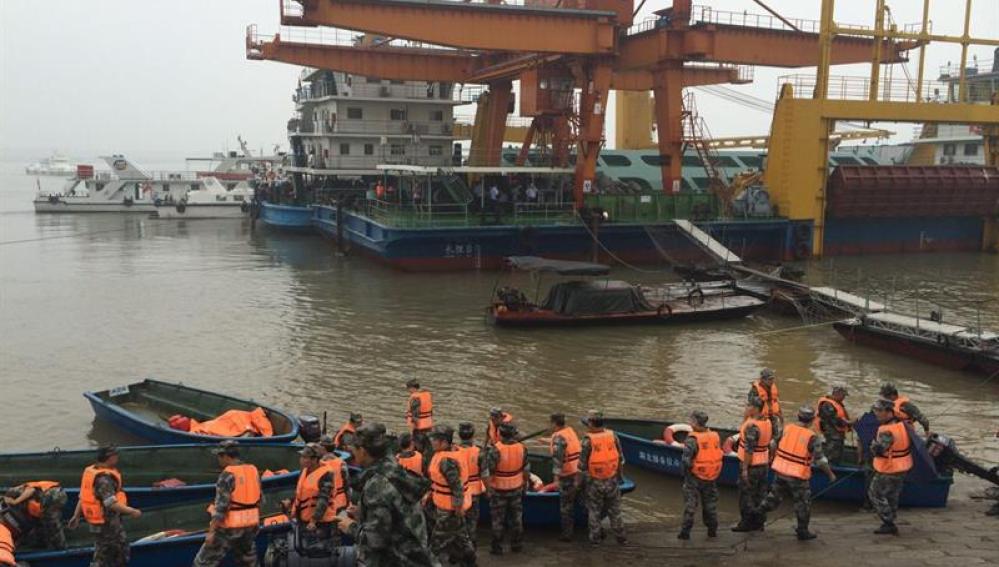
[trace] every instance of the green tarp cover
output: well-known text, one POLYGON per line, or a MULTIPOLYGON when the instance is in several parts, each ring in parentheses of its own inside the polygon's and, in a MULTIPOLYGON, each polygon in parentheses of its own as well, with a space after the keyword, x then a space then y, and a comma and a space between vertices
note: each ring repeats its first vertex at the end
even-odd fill
POLYGON ((645 300, 639 291, 632 284, 622 281, 608 280, 606 281, 574 281, 555 284, 550 290, 542 307, 563 315, 573 316, 624 313, 655 310, 645 300))

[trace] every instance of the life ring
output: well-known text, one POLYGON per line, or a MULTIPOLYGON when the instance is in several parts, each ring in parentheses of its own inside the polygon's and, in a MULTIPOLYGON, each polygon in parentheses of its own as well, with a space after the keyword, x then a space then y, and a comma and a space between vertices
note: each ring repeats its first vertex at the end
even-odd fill
POLYGON ((186 209, 186 202, 184 201, 180 201, 175 207, 176 211, 180 214, 184 213, 186 209))
POLYGON ((803 223, 795 224, 793 231, 794 237, 796 241, 806 241, 810 238, 811 234, 811 227, 807 224, 803 223))
POLYGON ((657 317, 668 317, 672 316, 672 309, 669 304, 663 302, 657 309, 657 317), (663 314, 665 309, 665 315, 663 314))
POLYGON ((698 287, 690 292, 687 297, 687 302, 691 307, 695 307, 703 305, 705 300, 705 295, 702 289, 698 287), (695 303, 695 296, 700 297, 695 303))
POLYGON ((678 432, 689 433, 693 431, 692 427, 688 424, 684 423, 674 423, 664 429, 663 438, 666 444, 678 448, 683 447, 683 444, 679 442, 675 439, 675 434, 678 432))
POLYGON ((797 260, 805 260, 811 256, 811 247, 807 241, 799 241, 794 245, 793 250, 793 257, 797 260))
POLYGON ((126 207, 131 207, 133 204, 133 199, 129 197, 125 197, 123 201, 123 205, 126 207))
POLYGON ((739 434, 735 434, 727 438, 726 438, 723 444, 722 449, 724 455, 733 455, 737 454, 737 448, 738 444, 739 434))
POLYGON ((245 213, 249 211, 249 204, 245 201, 244 201, 240 204, 240 208, 241 212, 245 213))

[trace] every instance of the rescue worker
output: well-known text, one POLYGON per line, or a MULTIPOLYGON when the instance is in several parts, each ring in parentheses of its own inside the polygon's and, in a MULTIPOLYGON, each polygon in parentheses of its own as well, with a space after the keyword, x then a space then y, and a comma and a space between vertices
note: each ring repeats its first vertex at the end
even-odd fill
POLYGON ((492 534, 490 553, 496 555, 503 554, 503 542, 509 534, 511 552, 518 553, 523 550, 523 497, 530 483, 530 472, 526 447, 516 439, 517 429, 513 423, 508 422, 499 424, 498 430, 500 437, 498 442, 488 447, 487 467, 489 471, 488 486, 492 534))
POLYGON ((502 423, 513 423, 513 416, 498 407, 492 407, 490 411, 487 428, 487 444, 495 444, 499 442, 500 436, 498 429, 502 423))
POLYGON ((416 449, 425 454, 428 453, 429 446, 427 437, 433 426, 433 404, 431 392, 422 389, 418 380, 410 379, 406 384, 409 394, 406 417, 416 449))
POLYGON ((259 472, 255 465, 241 462, 239 444, 235 441, 227 440, 221 442, 214 452, 222 469, 217 481, 215 501, 209 508, 211 519, 205 541, 199 550, 193 563, 194 567, 213 567, 219 565, 229 552, 234 563, 248 567, 257 565, 255 540, 260 524, 259 508, 261 497, 261 485, 259 472))
POLYGON ((550 415, 551 435, 550 450, 552 458, 552 477, 558 482, 559 492, 561 527, 560 539, 567 542, 572 540, 574 530, 575 508, 578 493, 577 488, 577 475, 579 468, 579 460, 581 449, 581 444, 578 436, 573 428, 566 425, 564 413, 555 413, 550 415))
POLYGON ((748 395, 748 400, 760 399, 763 402, 761 412, 762 417, 769 419, 772 423, 772 430, 774 439, 779 438, 783 425, 783 417, 780 405, 775 371, 769 368, 764 368, 760 373, 760 379, 753 383, 748 395))
POLYGON ((330 552, 333 532, 333 519, 338 511, 335 499, 337 482, 332 470, 321 461, 324 454, 322 447, 315 443, 308 443, 299 452, 300 473, 294 499, 282 501, 282 507, 289 511, 291 518, 305 528, 301 533, 304 545, 308 550, 319 549, 330 552))
POLYGON ((717 513, 718 493, 716 481, 721 472, 723 457, 720 437, 718 433, 707 428, 708 416, 705 412, 698 410, 691 413, 688 423, 692 429, 685 440, 682 459, 685 473, 682 489, 684 500, 684 509, 681 530, 677 537, 682 540, 689 540, 699 502, 702 509, 702 519, 710 538, 717 537, 718 518, 717 513))
POLYGON ((355 543, 358 556, 358 564, 367 567, 427 567, 437 565, 428 547, 427 529, 420 502, 430 485, 427 480, 405 472, 389 455, 389 443, 384 425, 380 423, 368 423, 357 429, 354 445, 351 449, 353 463, 364 469, 354 486, 358 493, 358 505, 348 509, 348 515, 334 518, 340 531, 351 536, 355 543))
POLYGON ((451 562, 473 567, 476 563, 476 553, 468 532, 465 521, 465 513, 471 509, 472 499, 467 487, 469 475, 467 457, 463 451, 452 446, 454 430, 450 427, 439 425, 434 427, 430 439, 434 452, 426 472, 431 482, 431 502, 433 507, 434 527, 430 541, 431 552, 443 563, 447 556, 451 562))
POLYGON ((345 509, 349 505, 351 498, 351 483, 349 469, 345 462, 336 451, 330 451, 321 446, 322 452, 320 464, 329 469, 333 476, 334 487, 333 488, 333 505, 338 513, 345 509))
POLYGON ((356 432, 357 427, 363 426, 363 416, 359 413, 351 413, 347 422, 344 423, 333 438, 333 443, 338 450, 344 450, 353 444, 353 437, 356 432))
POLYGON ((58 482, 52 481, 32 481, 11 488, 3 498, 3 502, 10 510, 19 512, 26 521, 22 534, 28 532, 38 532, 39 538, 47 549, 60 550, 67 548, 62 518, 65 505, 67 501, 67 495, 58 482))
POLYGON ((483 478, 488 476, 486 452, 474 443, 475 428, 473 424, 468 422, 459 423, 458 433, 460 441, 459 448, 464 454, 468 468, 468 492, 471 496, 471 507, 465 514, 465 522, 473 547, 476 545, 476 530, 480 514, 481 497, 485 492, 485 486, 483 478))
POLYGON ((621 546, 627 543, 621 511, 621 502, 620 481, 622 477, 624 460, 619 440, 614 432, 604 428, 604 418, 601 412, 591 410, 581 421, 587 427, 587 431, 581 441, 580 457, 577 475, 577 484, 585 486, 585 499, 588 518, 589 542, 593 545, 599 545, 604 537, 604 533, 601 523, 603 516, 608 516, 617 541, 621 546))
POLYGON ((869 498, 876 513, 882 521, 882 525, 873 532, 876 534, 898 534, 898 529, 895 523, 900 495, 906 475, 913 466, 913 458, 911 452, 911 440, 907 424, 896 416, 898 404, 891 400, 881 399, 873 405, 872 410, 880 424, 875 437, 872 441, 870 447, 873 458, 874 473, 869 490, 869 498))
POLYGON ((96 463, 87 467, 84 471, 81 479, 79 500, 73 515, 67 525, 68 529, 75 529, 82 517, 90 527, 91 532, 96 533, 95 550, 90 567, 123 567, 129 563, 129 545, 121 519, 122 514, 136 519, 141 516, 141 511, 128 506, 124 489, 124 481, 117 467, 119 459, 117 447, 110 445, 98 449, 96 463))
POLYGON ((736 532, 745 532, 762 530, 764 526, 763 518, 758 513, 767 492, 767 482, 769 466, 773 449, 773 421, 761 415, 764 404, 761 398, 751 398, 745 408, 745 419, 740 428, 737 454, 740 462, 740 473, 738 485, 740 516, 740 522, 731 529, 736 532))
POLYGON ((816 416, 813 408, 804 405, 797 413, 798 423, 788 424, 778 444, 771 468, 775 474, 775 480, 761 507, 760 514, 765 522, 766 513, 777 509, 785 496, 791 496, 797 520, 796 536, 799 541, 814 540, 817 536, 809 530, 811 497, 810 484, 813 463, 828 476, 830 483, 835 482, 836 476, 823 453, 821 437, 811 428, 816 416))
POLYGON ((817 419, 815 424, 817 431, 821 433, 824 440, 823 452, 830 463, 839 463, 843 455, 846 434, 850 431, 854 424, 844 406, 844 400, 848 393, 844 386, 834 386, 830 395, 821 397, 816 404, 817 419))
POLYGON ((399 436, 398 441, 400 450, 396 457, 396 462, 406 470, 418 476, 424 476, 424 459, 423 454, 419 451, 415 450, 412 435, 408 433, 404 433, 399 436))
POLYGON ((0 565, 12 567, 16 566, 15 554, 16 546, 20 538, 19 524, 12 511, 8 508, 0 506, 0 565))
POLYGON ((930 436, 930 425, 928 420, 924 414, 905 396, 900 396, 898 391, 895 385, 891 383, 885 383, 880 390, 881 397, 892 402, 894 415, 900 420, 910 424, 914 423, 919 423, 922 427, 926 437, 930 436))

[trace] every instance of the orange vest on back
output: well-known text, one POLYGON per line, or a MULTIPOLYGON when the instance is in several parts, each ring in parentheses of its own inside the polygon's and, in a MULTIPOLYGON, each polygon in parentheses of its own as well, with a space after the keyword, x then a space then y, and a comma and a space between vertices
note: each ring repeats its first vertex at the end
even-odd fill
POLYGON ((700 480, 713 481, 717 479, 722 469, 723 455, 719 434, 714 431, 708 430, 703 432, 691 431, 688 436, 696 440, 698 449, 692 464, 691 473, 700 480))
POLYGON ((407 406, 406 418, 411 430, 420 430, 431 429, 433 425, 433 421, 432 417, 433 411, 433 407, 432 396, 430 392, 425 390, 420 390, 409 395, 409 403, 407 406), (409 409, 414 398, 420 399, 420 414, 414 417, 409 409))
POLYGON ((816 435, 814 431, 796 424, 788 424, 779 442, 775 458, 770 467, 773 471, 784 476, 804 480, 811 479, 812 452, 808 449, 810 442, 816 435))
MULTIPOLYGON (((301 472, 297 484, 293 510, 296 518, 305 523, 312 521, 320 492, 319 485, 320 478, 324 475, 332 472, 330 468, 324 465, 320 465, 311 473, 304 469, 301 472)), ((331 494, 330 501, 322 517, 315 521, 322 523, 331 522, 336 515, 337 509, 333 502, 333 495, 331 494)), ((335 480, 333 490, 335 494, 335 480)))
POLYGON ((609 429, 595 432, 587 432, 586 436, 590 442, 590 451, 588 463, 588 473, 591 478, 598 479, 608 479, 613 477, 617 474, 620 463, 620 454, 616 445, 614 433, 609 429))
POLYGON ((15 564, 15 558, 14 554, 15 550, 13 535, 6 525, 0 522, 0 565, 5 565, 13 567, 15 564))
POLYGON ((873 466, 876 472, 887 474, 898 474, 908 472, 913 466, 913 459, 911 453, 911 442, 904 422, 897 421, 892 423, 881 425, 878 429, 878 435, 886 431, 891 433, 893 437, 893 443, 883 456, 874 455, 873 466))
POLYGON ((345 465, 342 459, 338 458, 325 458, 319 463, 329 469, 333 476, 334 483, 333 488, 332 501, 331 505, 337 512, 347 507, 349 503, 347 496, 347 488, 344 484, 343 479, 343 468, 345 465))
POLYGON ((352 422, 348 421, 340 428, 334 437, 333 441, 335 446, 339 448, 342 446, 341 442, 343 437, 345 433, 356 433, 356 429, 352 422))
POLYGON ((27 502, 27 511, 30 516, 37 519, 42 516, 41 498, 42 494, 48 490, 60 487, 60 483, 53 481, 34 481, 25 483, 24 486, 33 488, 37 491, 27 502))
MULTIPOLYGON (((489 419, 487 429, 487 438, 490 443, 494 444, 499 443, 501 438, 499 434, 498 427, 493 421, 492 419, 489 419)), ((510 413, 502 412, 501 423, 509 423, 513 421, 513 417, 510 413)))
POLYGON ((499 453, 499 458, 495 468, 490 477, 490 485, 494 490, 503 491, 511 491, 521 489, 524 485, 524 473, 527 451, 525 446, 521 442, 507 443, 501 441, 494 446, 499 453))
POLYGON ((485 487, 481 477, 481 473, 479 465, 479 459, 481 450, 479 446, 471 445, 469 446, 458 446, 457 450, 461 452, 466 460, 466 465, 468 469, 468 482, 467 489, 471 496, 482 495, 485 491, 485 487))
MULTIPOLYGON (((260 518, 259 513, 259 505, 261 498, 261 489, 259 473, 256 467, 251 464, 228 465, 224 470, 234 476, 235 482, 230 505, 221 524, 222 528, 245 528, 259 525, 260 518)), ((214 504, 208 507, 210 514, 214 509, 214 504)))
POLYGON ((903 396, 899 396, 893 401, 894 407, 894 416, 900 420, 905 421, 912 422, 912 417, 904 411, 902 409, 902 405, 909 402, 908 398, 903 396))
POLYGON ((563 427, 552 435, 550 446, 551 453, 554 454, 555 439, 558 437, 564 439, 566 447, 562 467, 558 474, 559 477, 568 477, 576 474, 578 470, 578 463, 581 452, 581 443, 575 431, 570 427, 563 427))
POLYGON ((453 511, 452 491, 446 477, 440 471, 441 461, 446 458, 452 460, 458 464, 463 493, 461 512, 468 511, 472 505, 472 496, 467 488, 469 476, 464 452, 452 448, 451 450, 436 452, 432 457, 428 471, 431 482, 432 501, 439 510, 453 511))
POLYGON ((413 451, 412 455, 407 457, 403 457, 399 455, 396 455, 396 460, 398 464, 407 470, 421 477, 424 475, 423 470, 423 457, 420 451, 413 451))
POLYGON ((747 449, 745 444, 746 430, 750 424, 756 425, 760 432, 759 438, 756 447, 750 448, 751 457, 748 463, 751 466, 767 465, 769 462, 769 445, 772 438, 772 424, 769 419, 762 418, 756 419, 750 419, 746 420, 740 428, 738 450, 738 456, 741 462, 745 462, 747 449))
POLYGON ((83 515, 86 522, 92 525, 103 525, 105 520, 103 506, 94 493, 94 481, 99 474, 108 474, 116 480, 117 488, 115 499, 120 505, 127 505, 127 498, 123 490, 123 481, 120 472, 113 468, 98 468, 95 464, 85 468, 81 481, 79 498, 83 515))
POLYGON ((768 417, 781 414, 777 384, 775 383, 771 384, 770 392, 757 380, 753 385, 759 397, 764 402, 761 414, 764 417, 768 417))
MULTIPOLYGON (((839 402, 829 397, 823 396, 818 401, 815 407, 816 416, 813 422, 814 430, 821 432, 821 424, 820 411, 822 403, 829 403, 836 411, 837 417, 845 421, 849 422, 849 417, 844 406, 839 402)), ((842 433, 846 433, 850 429, 850 425, 837 425, 836 429, 842 433)))

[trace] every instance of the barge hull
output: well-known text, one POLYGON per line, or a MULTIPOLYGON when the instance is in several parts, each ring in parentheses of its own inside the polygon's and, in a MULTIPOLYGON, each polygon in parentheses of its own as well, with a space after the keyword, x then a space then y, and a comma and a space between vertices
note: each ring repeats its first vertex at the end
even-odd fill
POLYGON ((944 345, 931 343, 913 338, 889 335, 871 330, 860 325, 856 325, 845 322, 836 322, 833 326, 840 335, 852 342, 909 357, 934 365, 954 370, 980 372, 989 375, 999 372, 999 361, 990 360, 948 348, 944 345))

